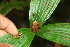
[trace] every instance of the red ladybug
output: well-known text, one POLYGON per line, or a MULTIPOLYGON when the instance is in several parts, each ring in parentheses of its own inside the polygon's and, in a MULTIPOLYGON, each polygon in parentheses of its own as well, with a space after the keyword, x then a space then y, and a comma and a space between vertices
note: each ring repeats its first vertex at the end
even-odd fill
POLYGON ((38 32, 39 26, 37 21, 34 21, 31 27, 32 32, 36 32, 34 33, 38 32))

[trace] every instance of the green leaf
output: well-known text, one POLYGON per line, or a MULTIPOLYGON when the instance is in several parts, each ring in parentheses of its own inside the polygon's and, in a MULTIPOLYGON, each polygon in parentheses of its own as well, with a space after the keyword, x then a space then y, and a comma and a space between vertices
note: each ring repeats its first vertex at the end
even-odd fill
POLYGON ((30 24, 32 25, 33 22, 36 21, 39 23, 39 26, 42 26, 45 22, 50 16, 53 12, 57 6, 60 1, 61 0, 31 0, 30 6, 29 15, 30 24))
POLYGON ((5 15, 10 12, 13 8, 18 8, 16 9, 22 10, 25 5, 26 7, 26 3, 19 1, 16 1, 12 2, 0 3, 0 13, 4 15, 5 15))
POLYGON ((15 47, 29 47, 33 39, 35 34, 32 32, 31 32, 29 28, 23 28, 18 30, 20 31, 18 32, 22 33, 22 34, 19 39, 16 39, 10 36, 12 35, 8 34, 3 35, 5 36, 0 37, 0 44, 2 42, 3 43, 7 43, 13 45, 15 47))
POLYGON ((37 35, 48 40, 58 43, 68 46, 70 46, 70 23, 57 23, 55 24, 51 24, 42 26, 40 30, 41 31, 36 34, 37 35))

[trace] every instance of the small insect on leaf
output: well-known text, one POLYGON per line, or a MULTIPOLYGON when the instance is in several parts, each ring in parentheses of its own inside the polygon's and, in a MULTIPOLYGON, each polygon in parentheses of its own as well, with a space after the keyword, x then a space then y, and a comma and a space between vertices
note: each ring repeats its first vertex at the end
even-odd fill
POLYGON ((19 33, 19 37, 20 36, 24 33, 19 33))
POLYGON ((34 21, 32 25, 31 24, 31 28, 32 32, 37 33, 38 32, 39 26, 37 21, 34 21))
POLYGON ((17 35, 15 36, 11 36, 15 39, 19 39, 21 37, 17 35))
POLYGON ((20 35, 21 37, 22 33, 17 34, 19 35, 11 36, 15 39, 20 39, 20 35))

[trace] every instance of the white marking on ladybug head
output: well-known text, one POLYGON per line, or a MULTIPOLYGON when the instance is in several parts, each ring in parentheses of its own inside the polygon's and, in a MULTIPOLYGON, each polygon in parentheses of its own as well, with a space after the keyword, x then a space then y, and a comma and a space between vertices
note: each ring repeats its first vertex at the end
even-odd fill
POLYGON ((34 21, 33 24, 38 24, 38 22, 36 21, 34 21))

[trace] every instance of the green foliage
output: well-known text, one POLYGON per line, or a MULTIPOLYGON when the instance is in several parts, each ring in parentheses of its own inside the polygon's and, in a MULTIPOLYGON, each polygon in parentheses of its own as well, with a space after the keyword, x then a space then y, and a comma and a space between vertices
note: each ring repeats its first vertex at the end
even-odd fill
POLYGON ((58 43, 68 46, 70 46, 70 23, 58 23, 54 24, 51 24, 42 26, 40 30, 41 31, 37 33, 37 35, 48 40, 58 43))
POLYGON ((5 34, 4 36, 0 37, 0 44, 2 42, 3 43, 7 43, 13 45, 15 47, 29 47, 34 37, 35 33, 31 32, 29 28, 23 28, 18 30, 21 34, 22 32, 22 34, 19 39, 17 39, 13 38, 10 34, 5 34))
POLYGON ((14 8, 21 10, 22 10, 25 5, 26 7, 26 3, 21 1, 16 1, 12 2, 0 3, 0 13, 4 15, 5 16, 7 14, 14 8))
MULTIPOLYGON (((38 22, 40 27, 39 31, 36 35, 37 35, 48 40, 58 43, 68 46, 70 46, 69 43, 70 45, 70 36, 69 38, 70 34, 70 24, 68 23, 62 23, 50 24, 42 26, 45 22, 51 15, 57 6, 60 1, 61 0, 31 0, 29 14, 30 25, 32 25, 33 22, 36 21, 38 22)), ((36 34, 32 32, 31 32, 30 28, 21 28, 23 29, 19 29, 19 33, 23 33, 22 34, 19 39, 12 38, 10 34, 7 34, 1 37, 0 38, 0 42, 4 43, 8 43, 14 46, 15 47, 29 47, 35 35, 36 34)), ((24 6, 25 7, 27 4, 26 3, 19 1, 14 1, 14 2, 0 3, 0 14, 1 12, 4 16, 5 15, 9 12, 14 8, 16 8, 22 10, 24 6)))
POLYGON ((39 24, 39 26, 42 26, 45 22, 51 15, 57 6, 60 0, 31 0, 30 7, 29 15, 30 23, 31 24, 35 21, 37 21, 39 24))

